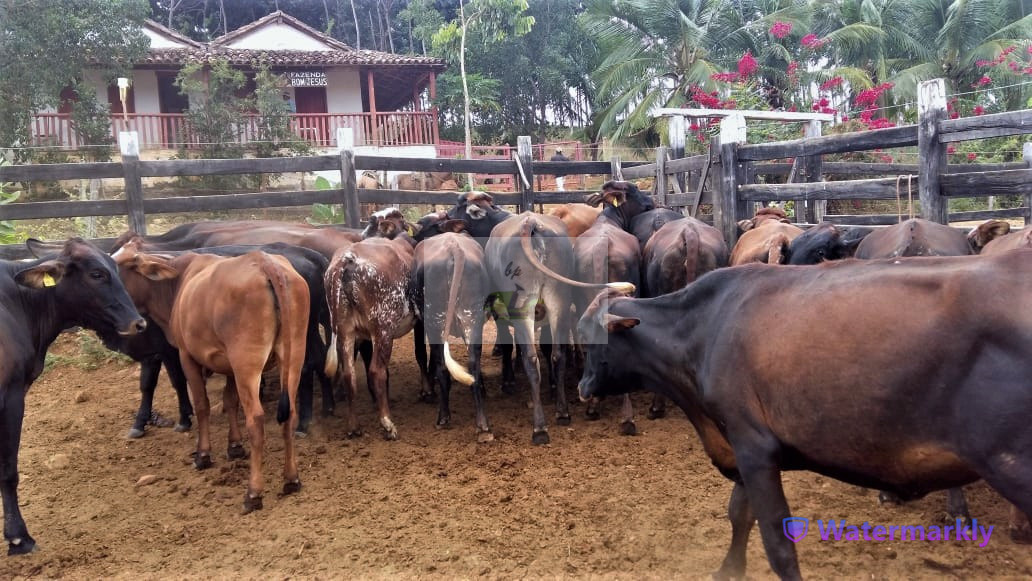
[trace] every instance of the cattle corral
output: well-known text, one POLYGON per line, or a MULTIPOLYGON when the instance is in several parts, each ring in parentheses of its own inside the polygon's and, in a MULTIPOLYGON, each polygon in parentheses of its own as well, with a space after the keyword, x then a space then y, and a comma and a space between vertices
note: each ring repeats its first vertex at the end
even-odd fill
MULTIPOLYGON (((375 430, 375 410, 367 394, 360 394, 360 420, 368 432, 356 441, 344 438, 344 418, 317 419, 312 435, 298 442, 304 489, 288 498, 267 497, 266 510, 239 516, 239 497, 247 476, 247 461, 227 461, 220 443, 214 469, 199 473, 190 465, 193 436, 151 426, 143 440, 124 439, 136 407, 135 367, 116 362, 91 371, 60 365, 43 376, 30 391, 21 459, 23 510, 41 549, 28 557, 0 559, 0 577, 159 579, 163 578, 488 578, 704 579, 718 566, 727 546, 726 501, 732 485, 713 469, 688 421, 679 411, 654 422, 639 417, 639 437, 619 436, 616 403, 607 400, 601 421, 585 422, 582 405, 574 404, 572 426, 554 429, 550 447, 529 446, 525 390, 517 398, 500 394, 497 378, 488 382, 488 405, 497 440, 489 445, 477 445, 473 438, 471 397, 462 389, 454 394, 455 429, 434 430, 435 406, 417 402, 410 336, 399 340, 393 397, 401 440, 387 443, 375 430), (136 486, 143 475, 158 476, 156 483, 136 486)), ((965 542, 827 543, 808 538, 799 543, 801 567, 812 578, 939 579, 946 577, 1019 579, 1032 575, 1032 553, 1006 536, 1007 504, 981 482, 967 487, 972 516, 999 529, 984 549, 965 542)), ((807 472, 785 473, 787 495, 796 515, 859 522, 930 525, 942 522, 942 492, 902 506, 878 505, 876 494, 807 472)), ((748 550, 750 578, 773 578, 756 536, 748 550)), ((265 475, 275 478, 283 455, 278 434, 271 434, 265 475)), ((171 418, 176 404, 164 376, 156 396, 156 409, 171 418)), ((213 413, 213 438, 224 443, 225 416, 213 413)), ((70 337, 54 347, 57 354, 78 355, 70 337)), ((488 360, 486 375, 498 378, 498 360, 488 360)), ((218 402, 222 380, 215 380, 210 395, 218 402)), ((266 401, 269 430, 275 402, 266 401)), ((643 410, 648 400, 639 394, 635 406, 643 410)))
MULTIPOLYGON (((727 549, 729 482, 715 471, 690 425, 679 413, 650 422, 640 417, 647 403, 635 395, 639 436, 620 437, 618 403, 606 400, 601 422, 586 422, 582 403, 573 404, 571 426, 557 425, 547 405, 552 437, 549 447, 529 446, 525 377, 516 396, 501 393, 499 364, 484 353, 488 406, 495 442, 476 445, 469 392, 454 385, 452 430, 434 430, 435 407, 417 401, 418 378, 409 334, 396 342, 390 403, 401 441, 383 442, 369 398, 359 393, 361 437, 349 440, 341 407, 334 418, 319 418, 299 447, 303 491, 287 498, 268 494, 266 511, 240 517, 238 499, 249 469, 246 460, 227 460, 221 446, 225 416, 213 416, 216 470, 194 471, 188 453, 193 438, 152 426, 143 440, 122 440, 135 408, 134 371, 119 363, 94 372, 60 365, 41 378, 30 393, 21 453, 22 510, 42 550, 25 559, 0 561, 12 576, 180 576, 419 577, 514 577, 699 578, 716 569, 727 549)), ((530 159, 530 139, 520 138, 519 156, 506 160, 355 158, 346 147, 338 155, 274 160, 139 161, 129 146, 120 163, 0 167, 0 181, 68 177, 123 177, 126 183, 126 200, 13 204, 0 207, 0 219, 127 214, 131 228, 145 233, 148 214, 342 202, 348 226, 358 226, 360 203, 453 204, 454 194, 358 189, 353 176, 361 169, 472 172, 512 175, 518 192, 494 194, 494 202, 523 208, 583 199, 585 192, 535 192, 535 173, 585 173, 654 178, 652 200, 696 216, 700 203, 713 207, 712 222, 733 244, 739 219, 749 217, 760 200, 796 200, 795 222, 805 226, 821 214, 817 199, 898 199, 902 176, 824 183, 822 175, 912 174, 921 215, 938 222, 999 217, 1031 219, 1030 154, 1021 163, 947 167, 941 144, 960 139, 1027 133, 1032 110, 950 121, 924 98, 920 125, 826 137, 814 135, 790 142, 747 145, 734 140, 740 119, 728 118, 724 144, 714 140, 707 155, 669 159, 663 147, 652 164, 610 162, 537 162, 530 159), (151 199, 142 196, 141 176, 336 170, 344 177, 340 189, 151 199), (822 154, 917 144, 922 155, 920 164, 822 163, 822 154), (1022 195, 1024 208, 947 215, 947 196, 1022 195), (787 183, 757 183, 757 177, 788 174, 787 183), (792 164, 757 162, 793 158, 792 164)), ((873 578, 1032 575, 1032 556, 1006 534, 1008 504, 983 483, 967 486, 972 516, 995 529, 990 544, 982 549, 969 542, 818 543, 814 525, 799 551, 803 574, 815 577, 869 575, 873 578)), ((807 472, 783 475, 793 515, 860 523, 930 526, 943 521, 941 492, 902 506, 878 505, 877 494, 807 472)), ((757 534, 748 548, 749 576, 773 576, 757 534)), ((283 457, 282 439, 269 432, 266 477, 283 457)), ((171 391, 163 378, 157 408, 171 417, 171 391)), ((854 224, 886 222, 886 218, 837 217, 854 224)), ((277 404, 270 396, 265 403, 269 431, 277 404)), ((6 247, 0 257, 24 257, 24 249, 6 247)))

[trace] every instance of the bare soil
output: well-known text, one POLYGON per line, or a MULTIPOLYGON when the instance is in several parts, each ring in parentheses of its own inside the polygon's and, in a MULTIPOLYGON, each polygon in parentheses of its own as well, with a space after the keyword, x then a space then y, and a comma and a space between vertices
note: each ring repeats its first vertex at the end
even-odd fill
MULTIPOLYGON (((247 474, 247 460, 228 461, 223 454, 227 429, 224 415, 214 415, 215 467, 199 473, 190 465, 195 436, 152 426, 142 440, 124 438, 139 400, 136 367, 115 361, 91 372, 67 363, 48 371, 30 391, 20 458, 22 512, 40 548, 31 556, 0 558, 0 579, 39 578, 100 579, 257 578, 452 579, 481 578, 702 579, 719 566, 731 537, 725 509, 731 486, 709 463, 687 419, 678 411, 655 422, 643 419, 647 395, 636 396, 639 436, 619 436, 616 404, 608 401, 600 421, 588 422, 576 403, 572 426, 551 426, 551 445, 532 447, 528 398, 501 394, 498 361, 486 356, 489 414, 497 440, 488 444, 475 444, 470 397, 464 389, 454 392, 452 429, 435 430, 436 407, 417 401, 418 379, 409 336, 399 341, 392 364, 393 412, 401 440, 383 441, 368 396, 359 398, 364 437, 346 440, 342 418, 317 418, 311 435, 299 442, 303 491, 281 498, 282 440, 274 419, 274 395, 267 402, 266 508, 242 517, 240 510, 247 474), (152 485, 135 485, 144 474, 158 477, 152 485)), ((1032 574, 1032 548, 1012 543, 1005 531, 1008 505, 984 484, 966 487, 973 517, 995 529, 986 548, 970 542, 821 542, 814 529, 798 546, 803 573, 810 578, 1029 578, 1032 574)), ((785 474, 787 497, 795 515, 860 523, 931 525, 941 523, 945 494, 940 492, 904 506, 878 506, 877 494, 810 473, 785 474)), ((748 574, 753 579, 773 578, 755 531, 750 544, 748 574)), ((155 407, 170 418, 176 409, 171 388, 163 376, 155 407)), ((65 337, 54 348, 74 357, 77 343, 65 337)), ((213 402, 221 401, 222 378, 213 378, 209 392, 213 402)))

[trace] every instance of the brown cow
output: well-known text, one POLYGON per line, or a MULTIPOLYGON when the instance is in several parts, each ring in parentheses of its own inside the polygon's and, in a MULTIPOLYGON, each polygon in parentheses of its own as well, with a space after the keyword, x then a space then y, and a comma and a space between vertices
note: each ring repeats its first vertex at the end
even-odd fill
POLYGON ((742 220, 737 223, 740 229, 745 232, 766 224, 774 222, 787 223, 791 223, 783 209, 776 207, 761 207, 755 214, 753 218, 742 220))
POLYGON ((306 331, 310 307, 309 290, 303 278, 297 274, 285 258, 256 251, 235 258, 189 252, 172 259, 138 253, 128 244, 117 258, 121 276, 131 297, 141 310, 162 328, 171 344, 179 349, 180 360, 189 385, 198 424, 197 448, 193 463, 198 470, 212 466, 209 418, 210 409, 205 378, 211 372, 227 375, 223 406, 230 419, 228 457, 237 459, 245 456, 237 415, 238 403, 243 406, 251 447, 249 481, 243 504, 244 514, 262 508, 263 479, 264 413, 259 396, 261 373, 275 363, 279 366, 282 392, 276 418, 282 425, 285 455, 283 494, 290 494, 301 490, 293 438, 297 419, 296 396, 305 354, 306 331))
POLYGON ((456 180, 451 172, 415 172, 413 173, 396 175, 392 183, 392 190, 398 190, 432 191, 440 189, 446 182, 456 180))
MULTIPOLYGON (((897 224, 875 230, 864 238, 857 248, 854 257, 861 259, 906 257, 915 256, 960 256, 977 253, 973 241, 979 237, 970 238, 960 229, 918 218, 912 218, 897 224)), ((980 232, 988 232, 990 227, 986 227, 980 232)))
POLYGON ((332 226, 320 228, 307 224, 260 220, 247 221, 205 221, 180 225, 163 234, 154 236, 142 236, 130 230, 119 236, 113 244, 111 251, 115 251, 132 238, 140 236, 145 242, 159 244, 164 250, 188 250, 205 247, 233 245, 259 245, 280 242, 311 249, 321 253, 329 259, 337 250, 361 239, 361 234, 354 230, 332 226))
MULTIPOLYGON (((781 264, 787 260, 789 246, 794 239, 804 232, 799 227, 769 217, 760 221, 759 225, 753 227, 740 236, 731 253, 730 260, 731 266, 758 262, 772 264, 781 264)), ((759 211, 772 210, 772 208, 764 208, 759 211)))
POLYGON ((987 255, 1024 248, 1032 248, 1032 228, 1026 227, 1024 229, 1010 233, 995 239, 986 244, 982 249, 980 254, 987 255))
POLYGON ((566 225, 569 236, 573 238, 577 238, 592 226, 602 210, 601 206, 596 207, 583 203, 566 203, 553 208, 548 211, 548 215, 554 216, 560 219, 566 225))
POLYGON ((398 235, 399 225, 393 220, 379 220, 381 237, 367 238, 336 254, 326 272, 325 283, 333 332, 327 362, 326 374, 334 379, 336 385, 346 387, 348 396, 348 437, 360 435, 355 409, 357 385, 354 369, 354 348, 357 339, 364 339, 372 341, 372 359, 367 369, 367 383, 377 402, 381 425, 388 440, 396 440, 398 436, 396 427, 391 419, 387 394, 387 372, 393 348, 393 341, 411 331, 418 315, 411 296, 410 279, 414 261, 413 240, 406 235, 398 235))

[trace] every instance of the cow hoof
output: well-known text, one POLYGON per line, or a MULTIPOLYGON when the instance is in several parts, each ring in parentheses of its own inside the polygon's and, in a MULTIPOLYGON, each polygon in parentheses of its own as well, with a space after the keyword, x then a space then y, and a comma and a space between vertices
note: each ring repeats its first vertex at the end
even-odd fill
POLYGON ((179 423, 174 427, 174 431, 179 433, 188 432, 191 428, 191 423, 179 423))
POLYGON ((227 456, 229 460, 242 459, 247 458, 248 454, 244 447, 242 443, 237 442, 229 445, 227 449, 227 456))
POLYGON ((31 536, 27 535, 23 538, 10 539, 9 546, 8 555, 12 556, 28 554, 34 552, 36 548, 36 544, 34 540, 31 536))
POLYGON ((212 467, 213 463, 211 459, 210 453, 194 453, 194 465, 197 470, 203 470, 212 467))
POLYGON ((504 394, 511 396, 516 394, 516 384, 515 380, 503 380, 501 389, 504 394))
POLYGON ((396 441, 399 439, 398 432, 395 430, 390 431, 384 430, 384 439, 388 441, 396 441))
POLYGON ((572 420, 569 414, 563 415, 556 415, 556 424, 566 426, 571 424, 572 420))
POLYGON ((389 417, 383 417, 380 422, 382 427, 384 431, 384 436, 386 440, 390 441, 394 441, 398 439, 398 433, 396 427, 390 419, 389 417))
POLYGON ((309 433, 307 428, 305 429, 299 429, 295 430, 294 434, 296 438, 298 438, 302 439, 307 438, 308 434, 309 433))
POLYGON ((622 435, 629 436, 635 436, 639 433, 637 431, 636 424, 632 421, 621 421, 620 431, 622 435))
POLYGON ((300 480, 296 480, 290 481, 284 483, 283 490, 283 495, 288 495, 296 493, 300 491, 302 486, 300 480))
POLYGON ((585 418, 590 421, 596 421, 600 419, 601 415, 598 409, 590 409, 590 408, 585 411, 585 418))
POLYGON ((532 437, 532 441, 533 445, 545 445, 550 443, 550 438, 547 431, 539 431, 533 433, 532 437))
POLYGON ((665 409, 649 408, 647 412, 646 417, 651 420, 659 419, 665 417, 665 409))
POLYGON ((433 392, 419 392, 419 401, 423 403, 432 404, 437 402, 437 394, 433 392))
POLYGON ((727 581, 745 579, 744 571, 739 573, 728 571, 723 568, 711 574, 712 579, 715 581, 727 581))
POLYGON ((901 499, 896 495, 890 492, 880 491, 878 496, 879 504, 885 504, 902 505, 903 503, 901 499))
POLYGON ((145 435, 144 429, 139 429, 134 427, 130 429, 127 435, 127 439, 139 439, 145 435))
POLYGON ((439 421, 435 424, 435 428, 439 430, 445 429, 449 429, 452 427, 450 423, 450 420, 442 420, 444 421, 439 421))
POLYGON ((329 408, 327 409, 323 409, 321 413, 324 418, 334 417, 334 408, 329 408))
POLYGON ((477 439, 477 443, 486 443, 493 442, 495 438, 494 438, 493 434, 489 431, 478 432, 477 439))
POLYGON ((356 429, 347 432, 346 437, 349 439, 353 439, 361 437, 363 434, 361 430, 360 429, 356 429))
POLYGON ((263 508, 262 497, 260 496, 253 497, 246 493, 245 494, 242 510, 242 514, 246 515, 256 510, 260 510, 263 508))

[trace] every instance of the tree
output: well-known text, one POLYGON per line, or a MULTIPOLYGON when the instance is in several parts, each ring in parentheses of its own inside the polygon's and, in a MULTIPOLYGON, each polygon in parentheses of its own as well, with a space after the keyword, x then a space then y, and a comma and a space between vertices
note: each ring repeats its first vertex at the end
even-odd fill
POLYGON ((36 111, 58 105, 60 92, 67 86, 76 84, 88 68, 99 69, 107 80, 127 73, 133 61, 140 59, 146 52, 148 41, 140 28, 149 11, 145 0, 67 0, 60 2, 14 2, 6 0, 0 3, 0 96, 0 148, 28 143, 31 115, 36 111))
POLYGON ((458 18, 450 22, 436 33, 433 38, 434 46, 442 48, 453 55, 457 53, 463 89, 464 113, 465 154, 467 159, 472 158, 471 133, 470 125, 471 119, 469 90, 466 69, 466 57, 467 35, 471 28, 476 28, 482 35, 485 42, 495 42, 503 40, 510 34, 520 36, 530 31, 535 21, 533 16, 528 16, 524 14, 528 7, 526 0, 471 0, 467 6, 465 0, 460 0, 458 18))

